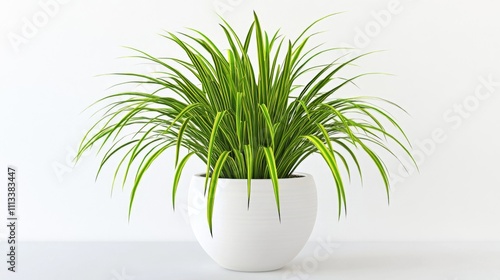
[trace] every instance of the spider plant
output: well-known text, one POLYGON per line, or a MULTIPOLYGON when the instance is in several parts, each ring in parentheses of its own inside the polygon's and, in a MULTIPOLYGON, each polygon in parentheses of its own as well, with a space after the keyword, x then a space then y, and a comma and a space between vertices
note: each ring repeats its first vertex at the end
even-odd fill
POLYGON ((251 207, 252 179, 272 179, 277 212, 280 218, 280 195, 278 178, 290 178, 298 166, 312 153, 319 153, 331 171, 338 198, 338 215, 346 211, 346 199, 341 171, 344 167, 349 177, 354 166, 358 177, 362 176, 358 151, 366 153, 378 170, 389 196, 389 173, 378 151, 385 150, 395 156, 388 145, 394 142, 413 160, 408 150, 409 142, 400 126, 378 101, 400 108, 389 101, 367 97, 343 98, 339 96, 340 90, 369 73, 364 73, 346 78, 339 75, 342 70, 367 54, 349 58, 342 56, 332 59, 326 64, 314 63, 318 57, 330 56, 339 49, 318 46, 309 47, 309 41, 316 33, 310 33, 312 27, 327 16, 312 23, 294 40, 287 40, 279 32, 269 33, 262 29, 258 16, 254 13, 254 19, 244 37, 240 37, 225 20, 221 26, 228 43, 222 48, 200 31, 192 30, 188 33, 168 33, 162 36, 171 41, 185 53, 185 58, 170 57, 166 58, 157 57, 133 48, 134 57, 158 65, 162 70, 152 74, 130 73, 114 73, 128 78, 125 82, 156 87, 152 92, 128 91, 109 95, 95 103, 104 104, 100 111, 102 116, 84 137, 76 159, 95 144, 106 147, 96 177, 110 158, 120 155, 113 182, 120 176, 124 185, 130 174, 134 175, 129 207, 129 220, 136 192, 145 173, 157 158, 168 149, 175 149, 175 172, 172 191, 172 203, 175 210, 175 197, 182 170, 193 154, 206 164, 205 189, 209 227, 212 231, 212 218, 218 178, 247 179, 248 207, 251 207), (309 78, 305 84, 297 81, 307 73, 309 78), (388 131, 386 126, 391 126, 397 135, 388 131))

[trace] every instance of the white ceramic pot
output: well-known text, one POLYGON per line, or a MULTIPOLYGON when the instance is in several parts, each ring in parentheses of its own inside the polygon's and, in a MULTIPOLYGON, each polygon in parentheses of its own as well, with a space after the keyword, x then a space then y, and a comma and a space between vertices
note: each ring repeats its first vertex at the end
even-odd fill
POLYGON ((317 209, 317 199, 315 183, 311 175, 307 174, 297 174, 298 177, 279 180, 279 187, 281 210, 281 222, 279 221, 272 184, 271 180, 263 179, 252 180, 250 205, 247 210, 247 181, 243 179, 219 179, 215 197, 213 220, 213 238, 210 234, 207 220, 206 199, 203 193, 205 177, 200 175, 194 176, 191 182, 188 200, 188 210, 191 226, 199 243, 211 258, 221 266, 230 270, 245 271, 267 271, 281 268, 291 261, 301 250, 307 241, 315 224, 317 209))

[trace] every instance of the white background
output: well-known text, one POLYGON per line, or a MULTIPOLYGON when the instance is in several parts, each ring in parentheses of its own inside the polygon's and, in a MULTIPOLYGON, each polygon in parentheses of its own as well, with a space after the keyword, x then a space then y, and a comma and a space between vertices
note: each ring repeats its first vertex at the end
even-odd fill
MULTIPOLYGON (((265 27, 273 31, 280 27, 283 33, 292 37, 314 20, 329 13, 347 11, 317 26, 327 31, 318 38, 329 46, 352 46, 364 51, 386 49, 359 62, 360 70, 390 72, 396 76, 368 78, 360 84, 361 89, 349 88, 343 95, 374 95, 392 100, 406 108, 410 115, 396 114, 414 144, 414 152, 420 166, 420 172, 401 173, 398 163, 388 159, 389 169, 394 173, 390 207, 387 203, 382 183, 373 170, 367 169, 364 186, 356 179, 348 188, 349 215, 338 221, 333 181, 320 157, 312 156, 299 169, 314 175, 319 191, 319 215, 312 239, 327 236, 337 241, 500 241, 499 123, 500 83, 492 83, 487 87, 481 80, 500 81, 500 34, 499 3, 493 0, 461 1, 454 0, 430 1, 388 0, 240 1, 236 0, 138 1, 26 1, 0 0, 0 166, 14 165, 18 168, 20 237, 24 241, 136 241, 195 240, 186 221, 185 198, 190 175, 204 171, 200 161, 192 161, 187 166, 179 190, 179 211, 173 213, 170 201, 173 166, 171 153, 164 154, 146 176, 138 192, 131 221, 126 221, 130 185, 110 196, 112 169, 108 168, 96 183, 93 179, 99 163, 94 150, 75 166, 70 163, 83 133, 93 123, 89 112, 81 113, 84 108, 101 97, 114 91, 106 89, 117 81, 113 78, 94 76, 105 73, 127 71, 148 71, 148 67, 135 60, 118 58, 132 53, 120 46, 133 46, 159 56, 175 56, 180 52, 158 34, 164 31, 185 31, 186 26, 200 29, 219 42, 224 42, 216 13, 221 13, 240 33, 248 27, 254 10, 258 12, 265 27), (53 3, 44 8, 42 3, 53 3)), ((5 209, 5 190, 1 190, 0 209, 5 209)), ((1 238, 5 238, 6 230, 0 227, 1 238)))

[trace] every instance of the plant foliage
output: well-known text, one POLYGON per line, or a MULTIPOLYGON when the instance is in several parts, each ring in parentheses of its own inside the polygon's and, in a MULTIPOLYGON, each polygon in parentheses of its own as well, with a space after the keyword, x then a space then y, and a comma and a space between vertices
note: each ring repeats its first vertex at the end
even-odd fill
POLYGON ((136 49, 136 57, 160 66, 163 70, 156 74, 114 73, 129 78, 127 82, 157 87, 154 92, 127 91, 104 97, 98 103, 103 104, 102 116, 89 131, 82 141, 77 158, 94 145, 106 146, 98 172, 113 156, 121 155, 121 160, 116 168, 115 180, 123 170, 123 185, 131 173, 135 175, 130 199, 129 216, 140 181, 153 162, 168 148, 175 149, 175 172, 172 197, 175 210, 175 195, 182 171, 189 158, 194 154, 206 164, 205 192, 208 197, 208 219, 210 230, 218 177, 248 179, 248 205, 251 205, 251 179, 268 178, 272 180, 278 215, 280 211, 278 179, 290 177, 299 165, 313 153, 319 153, 330 168, 338 196, 338 215, 345 211, 346 200, 341 169, 345 167, 350 177, 353 165, 361 177, 361 167, 357 155, 357 149, 367 154, 378 170, 388 192, 389 189, 389 173, 377 150, 383 149, 394 155, 388 147, 389 142, 396 143, 413 160, 407 148, 409 144, 403 131, 389 113, 374 101, 378 100, 396 106, 388 101, 365 97, 343 98, 338 96, 339 91, 367 73, 343 79, 339 72, 364 56, 360 55, 349 59, 340 56, 326 64, 314 64, 316 58, 330 54, 338 49, 324 49, 319 46, 307 47, 311 38, 310 29, 323 18, 308 26, 296 40, 287 40, 277 32, 270 34, 262 29, 258 17, 254 14, 254 20, 244 38, 239 36, 225 20, 221 27, 227 39, 227 49, 220 48, 208 37, 195 29, 190 33, 169 33, 163 36, 184 51, 186 58, 159 58, 136 49), (388 123, 400 136, 395 136, 386 129, 388 123), (299 78, 310 77, 305 84, 298 84, 299 78), (131 136, 124 133, 131 130, 135 132, 131 136), (188 151, 184 156, 181 147, 188 151))

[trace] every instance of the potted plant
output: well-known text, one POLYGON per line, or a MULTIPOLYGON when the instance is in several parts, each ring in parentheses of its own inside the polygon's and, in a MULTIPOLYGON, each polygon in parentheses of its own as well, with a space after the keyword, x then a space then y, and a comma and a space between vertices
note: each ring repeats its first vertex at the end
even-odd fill
POLYGON ((131 173, 135 174, 130 197, 129 220, 136 192, 146 171, 166 149, 175 149, 175 172, 172 191, 172 203, 174 210, 177 187, 186 162, 194 155, 206 164, 206 169, 192 178, 189 194, 190 206, 201 200, 203 207, 190 213, 191 225, 200 244, 215 261, 225 268, 244 271, 263 271, 277 269, 285 265, 297 255, 309 237, 315 222, 317 207, 315 182, 309 174, 294 173, 300 163, 313 153, 319 153, 331 171, 332 180, 321 179, 321 187, 333 186, 337 192, 339 218, 346 206, 342 168, 350 175, 355 172, 361 177, 361 165, 357 157, 357 151, 365 152, 379 172, 388 194, 389 186, 388 171, 380 155, 380 150, 385 150, 394 155, 387 143, 392 141, 413 160, 405 144, 400 138, 407 140, 400 126, 378 102, 396 105, 384 100, 366 97, 344 98, 338 96, 340 90, 367 73, 344 79, 339 75, 342 70, 365 55, 361 55, 348 59, 341 57, 324 64, 317 64, 318 57, 333 54, 337 49, 322 49, 318 46, 310 48, 308 44, 311 37, 310 30, 319 20, 310 25, 294 40, 287 40, 277 32, 270 34, 262 29, 258 17, 254 14, 254 20, 244 37, 240 37, 225 20, 221 27, 227 39, 227 46, 220 47, 202 32, 194 31, 189 34, 168 33, 165 37, 184 51, 186 58, 160 58, 136 49, 137 57, 160 66, 163 70, 156 74, 118 73, 130 79, 125 82, 157 86, 152 92, 126 91, 103 97, 98 103, 104 103, 103 115, 83 138, 77 157, 96 144, 106 147, 97 175, 110 158, 120 155, 122 159, 116 167, 115 178, 122 169, 124 184, 131 173), (388 131, 386 126, 392 126, 399 136, 388 131), (181 156, 181 148, 185 148, 188 152, 181 156), (136 161, 139 165, 135 171, 132 165, 136 161), (297 81, 307 78, 303 85, 297 81))

